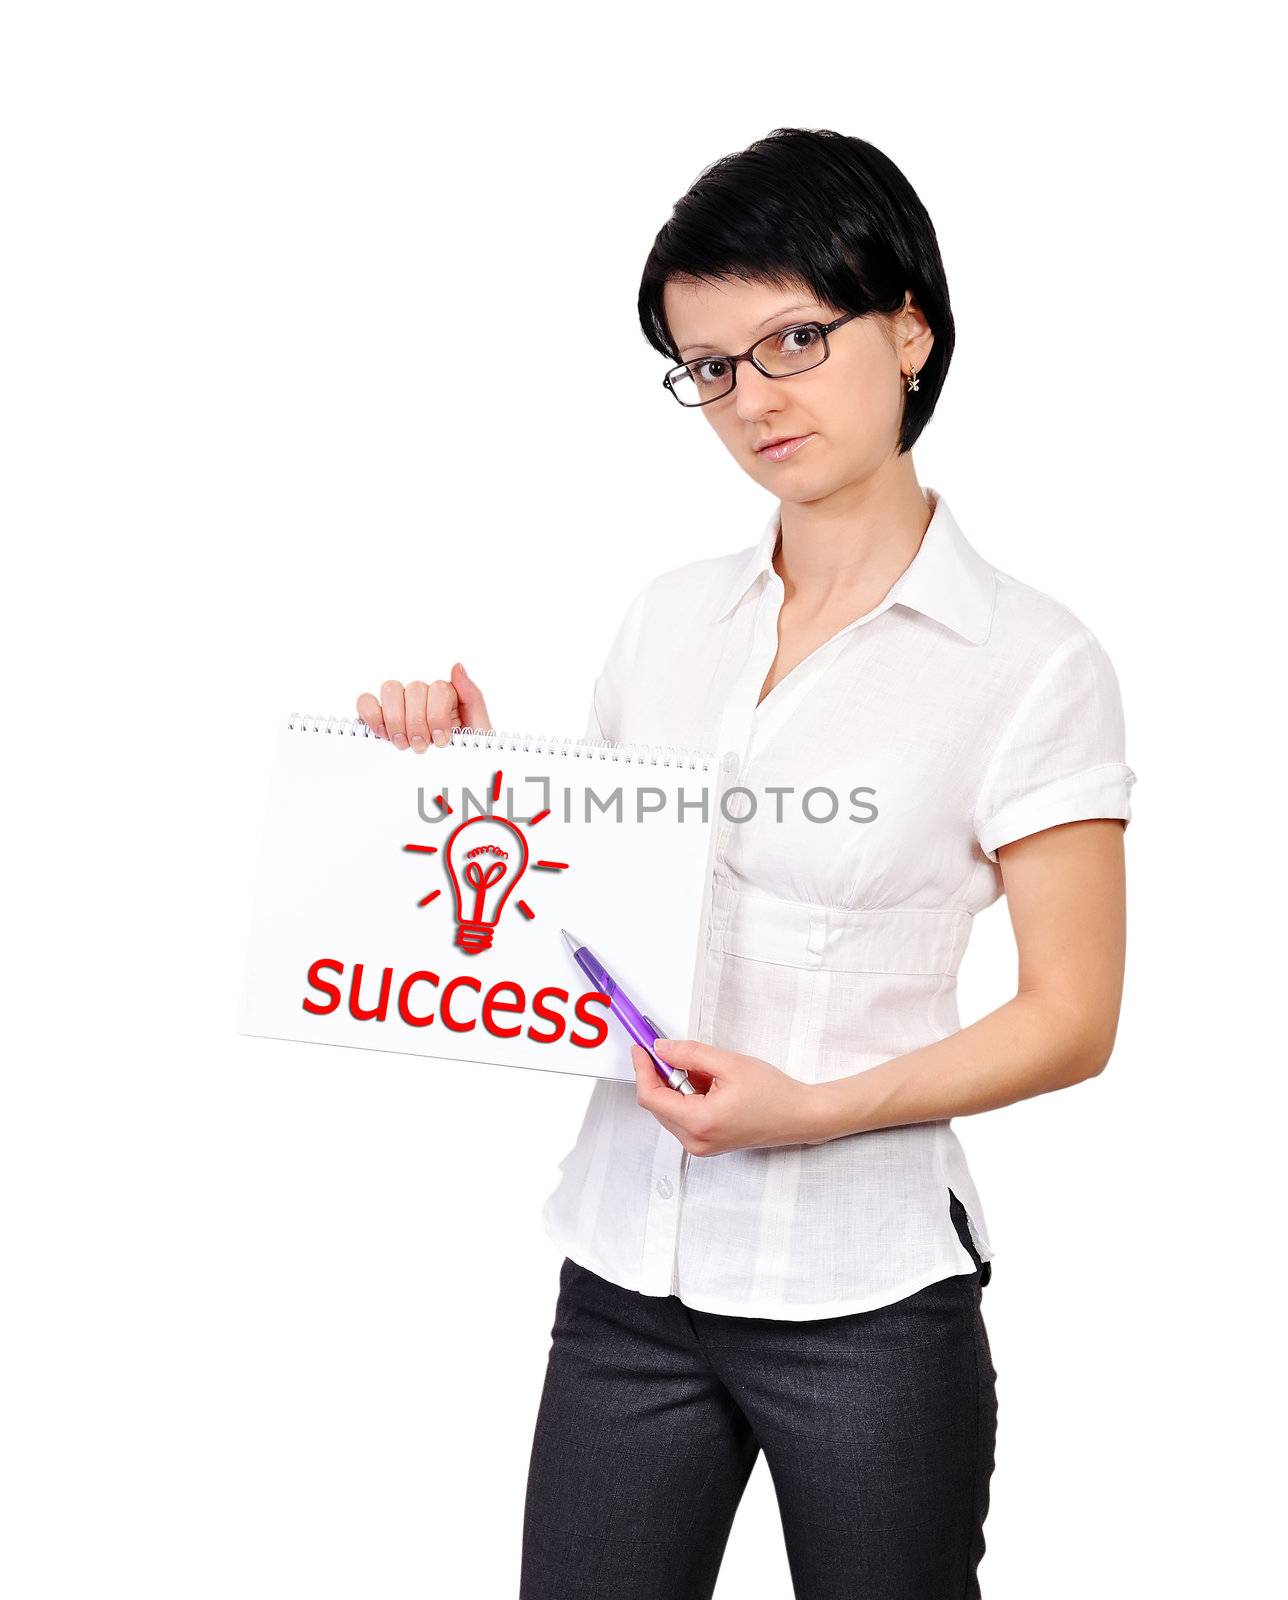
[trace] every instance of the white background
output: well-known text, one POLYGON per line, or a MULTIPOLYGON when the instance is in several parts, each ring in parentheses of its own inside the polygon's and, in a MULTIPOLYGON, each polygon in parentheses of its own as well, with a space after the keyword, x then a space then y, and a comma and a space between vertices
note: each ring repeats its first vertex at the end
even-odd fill
MULTIPOLYGON (((560 1264, 538 1220, 591 1088, 586 1080, 480 1067, 453 1085, 428 1061, 237 1038, 235 1004, 274 727, 287 711, 343 712, 385 676, 442 676, 459 656, 486 690, 497 726, 579 734, 594 678, 627 601, 655 571, 753 543, 769 508, 698 418, 669 402, 635 316, 639 272, 669 209, 707 163, 783 125, 830 127, 874 141, 906 171, 937 223, 959 340, 941 406, 914 459, 989 561, 1062 599, 1099 635, 1120 672, 1136 786, 1128 835, 1130 968, 1116 1055, 1097 1081, 959 1123, 998 1253, 985 1307, 999 1379, 999 1451, 981 1577, 989 1600, 1267 1592, 1278 1572, 1282 1252, 1282 789, 1276 709, 1283 630, 1281 197, 1267 13, 1252 7, 651 8, 631 11, 256 4, 13 7, 0 46, 7 781, 5 1070, 0 1185, 4 1589, 27 1597, 514 1595, 528 1457, 560 1264)), ((718 1596, 791 1594, 771 1479, 762 1458, 733 1527, 718 1596)), ((1015 960, 1003 901, 980 920, 961 978, 964 1021, 1007 998, 1015 960)))

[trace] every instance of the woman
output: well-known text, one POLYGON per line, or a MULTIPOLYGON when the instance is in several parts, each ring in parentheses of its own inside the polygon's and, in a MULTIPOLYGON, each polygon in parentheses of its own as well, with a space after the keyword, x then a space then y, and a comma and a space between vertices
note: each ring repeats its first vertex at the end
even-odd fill
MULTIPOLYGON (((668 360, 665 387, 776 500, 757 546, 666 571, 634 598, 596 685, 587 737, 732 751, 730 799, 718 830, 700 1038, 658 1046, 699 1092, 678 1095, 635 1047, 636 1087, 600 1080, 543 1218, 564 1259, 527 1490, 521 1597, 709 1597, 740 1496, 761 1448, 773 1475, 797 1597, 941 1600, 977 1595, 996 1431, 996 1377, 980 1307, 994 1252, 952 1119, 1085 1081, 1105 1067, 1116 1033, 1124 963, 1124 834, 1131 787, 1117 679, 1095 635, 1060 603, 991 566, 966 539, 940 493, 919 487, 911 454, 946 377, 955 333, 935 230, 907 179, 871 144, 829 132, 784 129, 713 165, 684 196, 653 245, 638 298, 645 335, 668 360), (954 980, 974 915, 1005 892, 1020 956, 1016 996, 966 1029, 957 1020, 954 980)), ((389 684, 358 707, 375 732, 419 751, 460 725, 492 727, 481 693, 458 663, 448 684, 389 684)))

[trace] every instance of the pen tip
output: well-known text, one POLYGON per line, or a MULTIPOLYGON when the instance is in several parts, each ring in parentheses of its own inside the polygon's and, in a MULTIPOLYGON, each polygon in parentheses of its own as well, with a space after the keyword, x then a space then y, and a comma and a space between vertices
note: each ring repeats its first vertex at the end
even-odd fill
POLYGON ((567 930, 561 928, 561 933, 570 951, 574 953, 582 946, 581 941, 567 930))

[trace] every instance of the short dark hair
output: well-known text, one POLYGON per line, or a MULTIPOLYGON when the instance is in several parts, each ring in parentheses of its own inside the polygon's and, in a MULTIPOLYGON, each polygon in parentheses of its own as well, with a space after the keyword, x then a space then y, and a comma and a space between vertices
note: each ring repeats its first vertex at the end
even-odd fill
POLYGON ((719 158, 701 172, 657 235, 645 265, 637 304, 648 343, 676 364, 680 359, 664 315, 663 288, 672 277, 700 280, 727 278, 783 285, 802 281, 819 300, 859 315, 898 312, 910 288, 933 331, 934 344, 915 393, 905 393, 898 452, 908 452, 933 414, 956 342, 948 289, 936 234, 927 210, 901 170, 872 143, 824 129, 778 128, 742 151, 719 158))

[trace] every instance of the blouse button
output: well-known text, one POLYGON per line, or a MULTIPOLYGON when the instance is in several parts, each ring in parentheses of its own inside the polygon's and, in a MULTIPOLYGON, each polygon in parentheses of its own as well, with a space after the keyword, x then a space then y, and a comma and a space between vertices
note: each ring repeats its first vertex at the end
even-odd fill
POLYGON ((672 1195, 674 1191, 673 1186, 669 1178, 663 1177, 656 1185, 656 1192, 664 1199, 669 1199, 672 1195))

